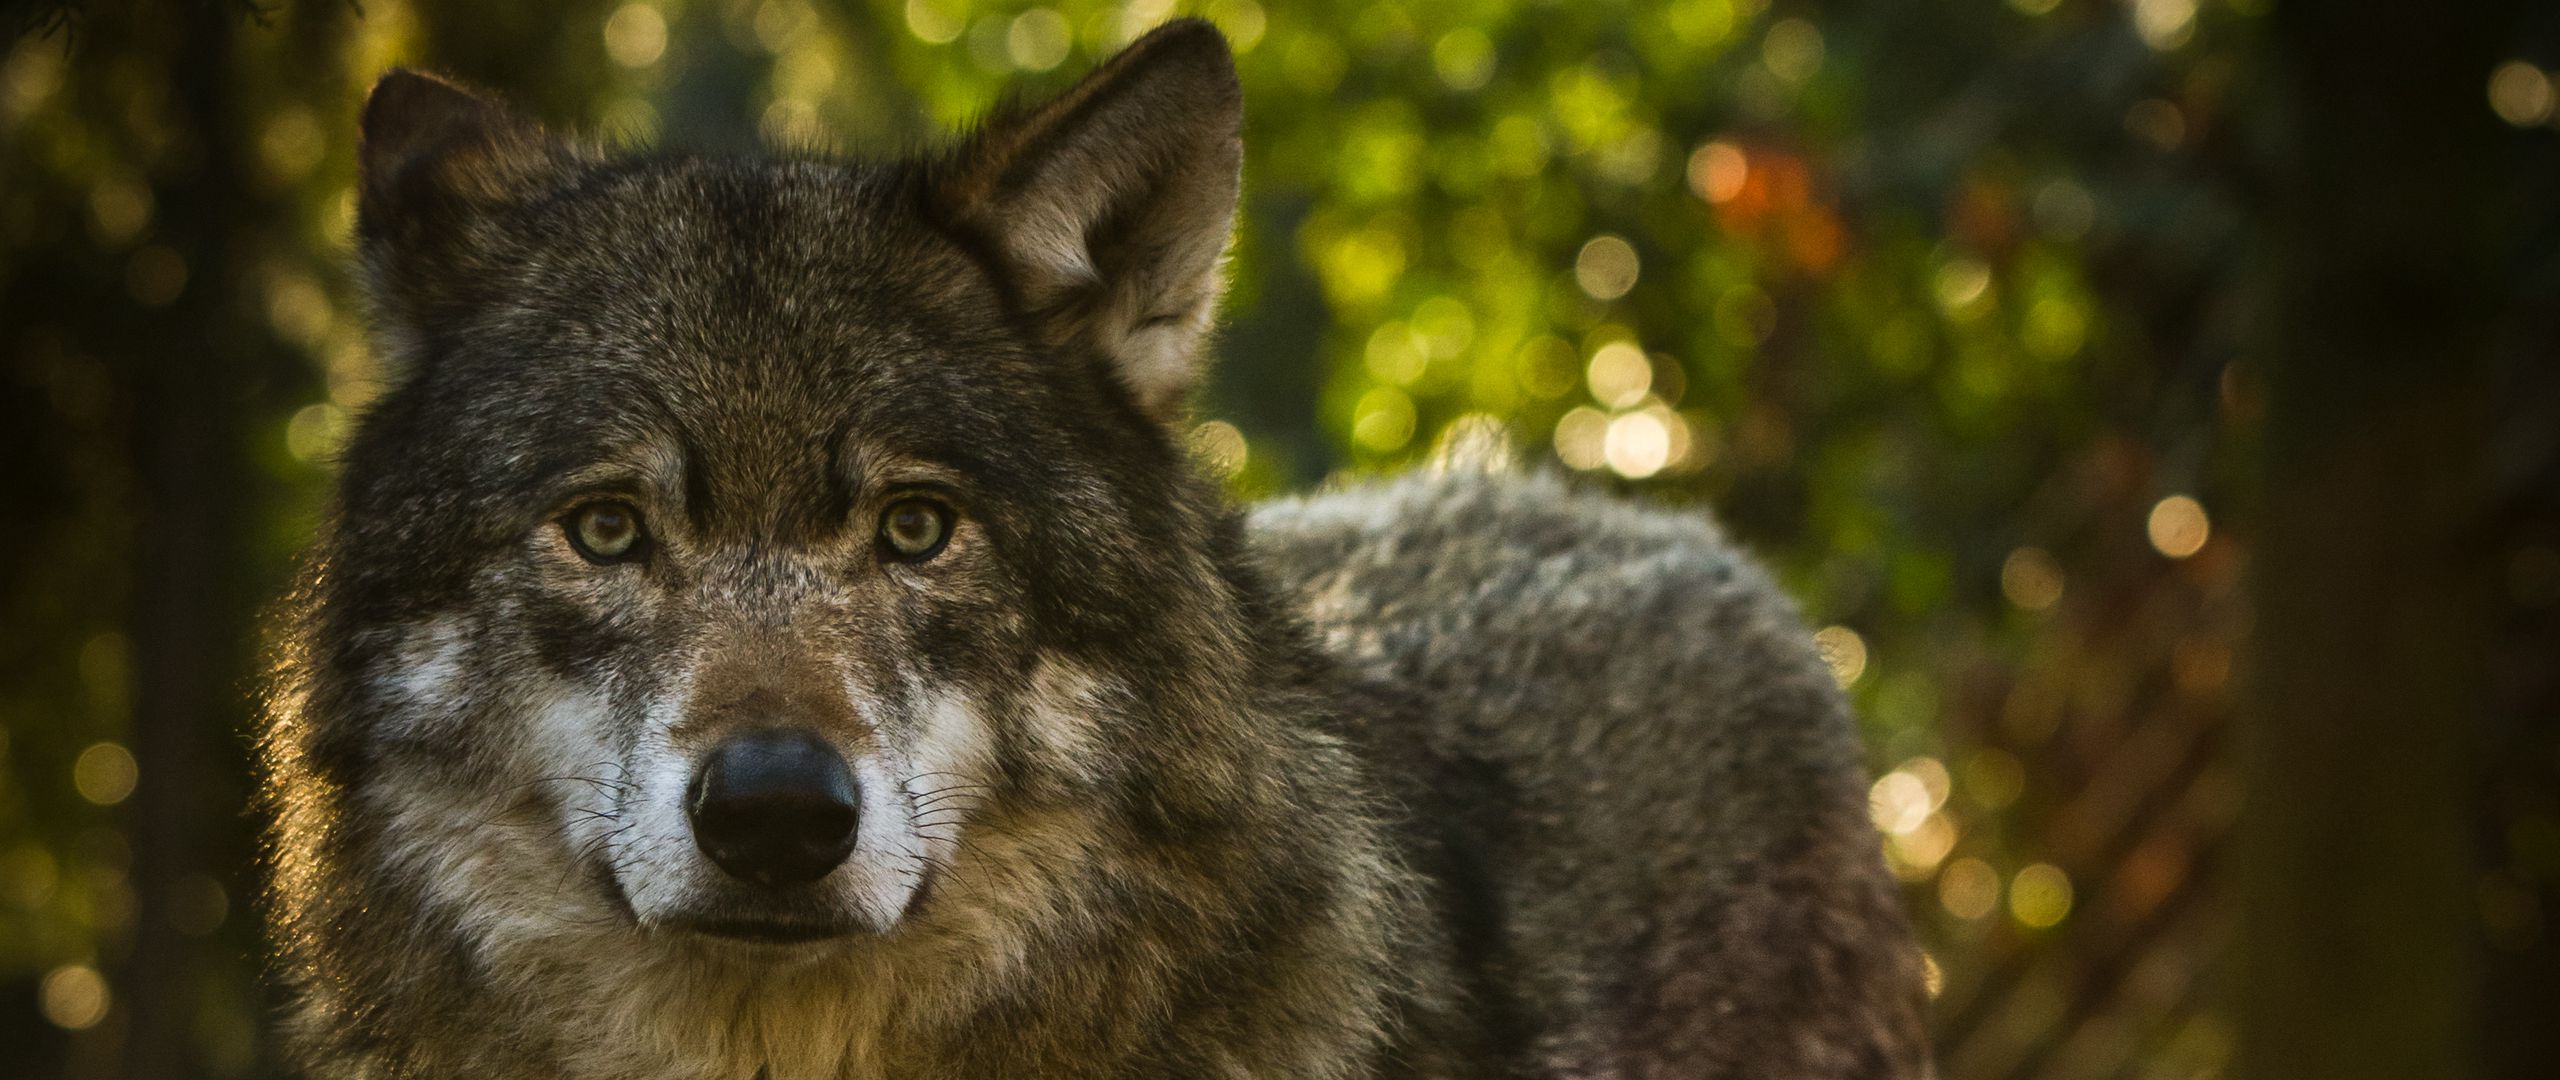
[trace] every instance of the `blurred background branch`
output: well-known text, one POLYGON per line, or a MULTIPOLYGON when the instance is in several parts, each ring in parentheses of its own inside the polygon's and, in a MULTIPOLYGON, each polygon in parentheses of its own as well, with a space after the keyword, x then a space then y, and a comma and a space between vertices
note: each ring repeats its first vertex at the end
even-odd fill
POLYGON ((267 2, 16 3, 0 27, 0 564, 0 1056, 12 1076, 268 1076, 244 737, 259 670, 259 619, 320 512, 337 437, 385 382, 348 271, 355 111, 370 80, 396 62, 493 88, 535 116, 626 142, 734 153, 772 144, 894 154, 989 106, 1010 86, 1053 87, 1164 17, 1205 14, 1234 39, 1248 90, 1248 191, 1218 372, 1192 441, 1244 498, 1422 460, 1454 429, 1496 430, 1543 464, 1674 503, 1708 504, 1786 575, 1864 719, 1878 777, 1872 806, 1928 947, 1945 1071, 1954 1078, 2549 1077, 2560 1060, 2560 411, 2560 13, 2510 1, 2444 11, 2278 0, 1376 0, 668 0, 267 2))

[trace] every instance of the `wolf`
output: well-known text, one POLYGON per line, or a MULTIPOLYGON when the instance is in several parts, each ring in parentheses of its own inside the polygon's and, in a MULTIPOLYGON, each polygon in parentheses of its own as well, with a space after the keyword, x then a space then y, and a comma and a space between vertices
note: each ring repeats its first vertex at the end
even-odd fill
POLYGON ((1793 607, 1703 515, 1638 506, 1532 470, 1478 462, 1239 510, 1185 452, 1186 403, 1201 374, 1239 187, 1241 95, 1227 44, 1203 22, 1152 31, 1056 98, 1005 107, 950 145, 918 157, 721 159, 609 151, 553 134, 490 99, 420 73, 384 76, 363 109, 356 237, 382 349, 398 374, 344 446, 335 499, 287 617, 261 745, 273 881, 267 898, 289 1057, 313 1077, 820 1080, 827 1078, 1911 1078, 1929 1075, 1921 970, 1866 814, 1855 726, 1793 607))

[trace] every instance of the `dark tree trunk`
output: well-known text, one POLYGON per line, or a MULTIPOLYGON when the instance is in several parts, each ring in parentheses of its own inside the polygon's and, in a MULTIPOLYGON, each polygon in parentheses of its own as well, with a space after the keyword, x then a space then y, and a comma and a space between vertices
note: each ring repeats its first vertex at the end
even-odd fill
POLYGON ((239 401, 254 365, 243 354, 264 341, 244 320, 253 307, 238 296, 236 238, 252 213, 239 158, 246 147, 228 64, 239 13, 221 4, 189 4, 172 13, 187 23, 171 72, 173 122, 193 140, 194 151, 154 185, 163 214, 161 237, 185 258, 191 277, 179 300, 144 323, 124 364, 130 383, 137 497, 131 638, 134 645, 133 746, 139 769, 129 820, 136 908, 131 951, 119 986, 125 1002, 124 1075, 131 1077, 180 1077, 201 1073, 190 1044, 198 966, 171 910, 176 884, 195 874, 218 875, 206 794, 234 754, 228 737, 241 716, 239 674, 249 622, 239 584, 247 561, 240 508, 252 481, 240 431, 239 401))
POLYGON ((2512 5, 2487 3, 2424 11, 2399 5, 2302 0, 2282 4, 2273 25, 2288 134, 2267 213, 2279 268, 2256 576, 2255 700, 2243 747, 2252 784, 2235 862, 2243 911, 2240 1073, 2246 1077, 2399 1080, 2468 1076, 2476 1070, 2478 945, 2472 821, 2475 741, 2484 709, 2488 555, 2478 536, 2485 507, 2490 328, 2499 293, 2486 194, 2503 136, 2482 95, 2512 5))

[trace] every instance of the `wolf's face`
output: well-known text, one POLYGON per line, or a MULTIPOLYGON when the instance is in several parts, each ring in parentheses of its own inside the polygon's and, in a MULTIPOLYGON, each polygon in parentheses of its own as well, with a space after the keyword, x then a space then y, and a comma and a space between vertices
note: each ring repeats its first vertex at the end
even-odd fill
POLYGON ((395 73, 367 106, 360 234, 388 346, 403 374, 348 447, 340 509, 318 581, 313 698, 285 734, 312 772, 364 807, 365 835, 345 839, 371 873, 417 885, 434 912, 489 940, 618 927, 694 949, 892 935, 930 909, 987 824, 1100 783, 1148 746, 1115 723, 1144 687, 1102 672, 1179 660, 1187 638, 1224 633, 1215 574, 1195 563, 1215 522, 1163 422, 1179 407, 1209 315, 1236 187, 1236 94, 1222 43, 1198 27, 1152 36, 1057 102, 999 117, 957 150, 928 162, 747 164, 592 156, 441 82, 395 73))
POLYGON ((863 211, 875 196, 822 173, 804 180, 682 168, 627 177, 544 208, 545 233, 524 240, 523 306, 485 317, 485 335, 425 360, 413 407, 384 413, 404 460, 350 500, 350 515, 377 507, 407 535, 367 549, 398 560, 402 543, 444 542, 443 580, 413 582, 443 596, 393 627, 376 688, 385 744, 474 762, 471 796, 555 823, 584 877, 644 923, 772 939, 890 928, 951 849, 959 824, 991 788, 987 756, 994 714, 1037 707, 1023 698, 1044 645, 1027 614, 1050 588, 1025 556, 1061 542, 1052 520, 1110 535, 1143 531, 1145 510, 1116 495, 1056 418, 1078 412, 1071 384, 1041 377, 1025 347, 984 329, 1006 325, 1001 305, 954 252, 925 235, 890 238, 863 211))

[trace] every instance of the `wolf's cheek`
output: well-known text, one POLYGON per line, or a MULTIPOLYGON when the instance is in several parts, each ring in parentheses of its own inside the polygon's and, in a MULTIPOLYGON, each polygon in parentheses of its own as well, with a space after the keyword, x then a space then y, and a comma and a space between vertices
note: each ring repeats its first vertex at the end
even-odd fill
POLYGON ((465 668, 470 637, 460 618, 447 614, 389 630, 390 645, 382 662, 365 687, 375 721, 374 736, 393 744, 433 744, 450 736, 474 702, 465 668))
POLYGON ((1107 717, 1132 711, 1125 687, 1103 680, 1082 664, 1053 657, 1043 659, 1035 672, 1021 720, 1022 740, 1034 762, 1057 781, 1075 788, 1109 780, 1109 755, 1102 729, 1107 717))
POLYGON ((460 720, 465 740, 374 773, 359 797, 385 826, 375 852, 379 871, 409 884, 471 944, 488 955, 526 948, 567 931, 588 931, 613 924, 617 900, 586 871, 594 859, 608 856, 620 826, 620 774, 603 755, 612 725, 607 703, 592 694, 539 677, 481 696, 486 704, 460 720))

